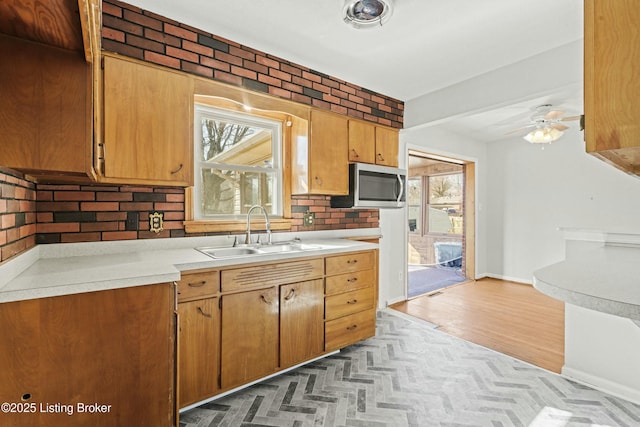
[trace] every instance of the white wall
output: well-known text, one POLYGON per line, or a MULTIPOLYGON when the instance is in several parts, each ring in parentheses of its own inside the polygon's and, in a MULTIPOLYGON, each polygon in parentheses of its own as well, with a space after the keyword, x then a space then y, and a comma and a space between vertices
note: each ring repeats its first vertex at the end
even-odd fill
POLYGON ((494 276, 531 283, 534 270, 564 259, 564 240, 557 227, 571 227, 634 231, 640 230, 640 224, 637 219, 640 208, 640 179, 628 175, 608 165, 585 152, 582 132, 572 126, 560 140, 543 148, 520 139, 491 143, 487 144, 487 196, 486 200, 487 274, 494 276))
MULTIPOLYGON (((558 227, 576 227, 640 232, 640 179, 627 175, 585 152, 582 132, 573 127, 558 141, 544 148, 517 138, 491 143, 479 142, 437 127, 416 127, 401 131, 402 153, 411 148, 476 162, 476 277, 488 276, 531 283, 534 270, 564 259, 564 241, 558 227)), ((399 271, 406 272, 406 214, 404 210, 381 210, 380 219, 382 232, 380 274, 380 306, 405 299, 406 277, 399 277, 399 271)))

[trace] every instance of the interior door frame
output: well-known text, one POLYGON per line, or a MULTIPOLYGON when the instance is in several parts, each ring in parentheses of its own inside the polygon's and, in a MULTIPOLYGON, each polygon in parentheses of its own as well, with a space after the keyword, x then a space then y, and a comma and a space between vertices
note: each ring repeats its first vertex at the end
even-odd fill
MULTIPOLYGON (((472 160, 462 159, 453 155, 443 155, 432 153, 422 148, 416 147, 407 149, 407 160, 410 155, 416 155, 435 160, 459 164, 463 167, 464 185, 464 224, 463 239, 464 275, 469 280, 475 280, 476 268, 476 250, 475 246, 476 224, 476 162, 472 160)), ((405 232, 408 237, 409 233, 408 227, 408 221, 405 221, 405 232)), ((405 265, 408 265, 408 260, 405 258, 405 265)), ((408 286, 408 279, 405 284, 405 288, 408 286)), ((405 296, 407 295, 407 289, 405 289, 405 296)), ((407 170, 409 169, 407 161, 407 170)))

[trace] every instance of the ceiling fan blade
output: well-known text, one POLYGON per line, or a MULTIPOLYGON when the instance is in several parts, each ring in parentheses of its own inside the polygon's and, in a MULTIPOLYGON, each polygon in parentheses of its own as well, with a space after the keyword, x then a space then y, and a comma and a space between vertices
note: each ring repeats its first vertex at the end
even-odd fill
POLYGON ((561 121, 571 121, 580 120, 581 116, 582 115, 579 115, 575 116, 570 116, 558 119, 561 121))
POLYGON ((563 131, 569 128, 569 127, 559 123, 554 123, 549 126, 560 131, 563 131))
POLYGON ((535 124, 531 124, 511 131, 505 133, 504 135, 510 135, 536 126, 535 124))
POLYGON ((545 114, 544 117, 545 120, 555 120, 560 118, 566 112, 559 110, 552 110, 545 114))

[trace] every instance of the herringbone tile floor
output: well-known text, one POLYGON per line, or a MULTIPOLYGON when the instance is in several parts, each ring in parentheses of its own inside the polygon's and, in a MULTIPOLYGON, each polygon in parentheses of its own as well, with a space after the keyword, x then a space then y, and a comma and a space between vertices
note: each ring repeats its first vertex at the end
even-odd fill
POLYGON ((180 427, 226 426, 310 426, 397 427, 401 426, 492 427, 522 426, 526 427, 617 426, 630 427, 640 426, 640 406, 572 382, 552 373, 438 331, 426 323, 384 311, 378 314, 378 326, 376 336, 344 350, 340 353, 306 365, 228 396, 181 414, 180 427))

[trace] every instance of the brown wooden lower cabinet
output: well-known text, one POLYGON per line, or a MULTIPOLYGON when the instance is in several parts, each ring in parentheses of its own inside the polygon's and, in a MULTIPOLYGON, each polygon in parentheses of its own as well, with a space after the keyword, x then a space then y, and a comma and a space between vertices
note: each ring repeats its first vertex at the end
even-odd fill
POLYGON ((8 410, 0 413, 0 424, 9 426, 175 426, 175 339, 174 288, 171 283, 144 286, 4 303, 0 304, 0 363, 2 374, 0 381, 0 402, 8 402, 8 410))
POLYGON ((324 306, 324 287, 322 279, 280 286, 280 366, 284 368, 293 366, 321 355, 324 351, 324 330, 323 326, 324 306))
POLYGON ((278 287, 257 290, 222 296, 221 347, 221 385, 223 389, 232 388, 273 373, 278 369, 278 326, 279 306, 278 287))
POLYGON ((374 335, 377 291, 377 251, 361 251, 342 255, 281 262, 248 264, 216 270, 186 273, 178 283, 178 307, 180 329, 178 367, 179 407, 184 407, 213 397, 219 394, 339 349, 374 335))
POLYGON ((178 394, 178 402, 180 408, 204 400, 218 393, 219 387, 218 382, 220 342, 220 313, 218 303, 219 298, 213 297, 178 304, 179 333, 178 344, 179 351, 178 366, 179 371, 178 394))

